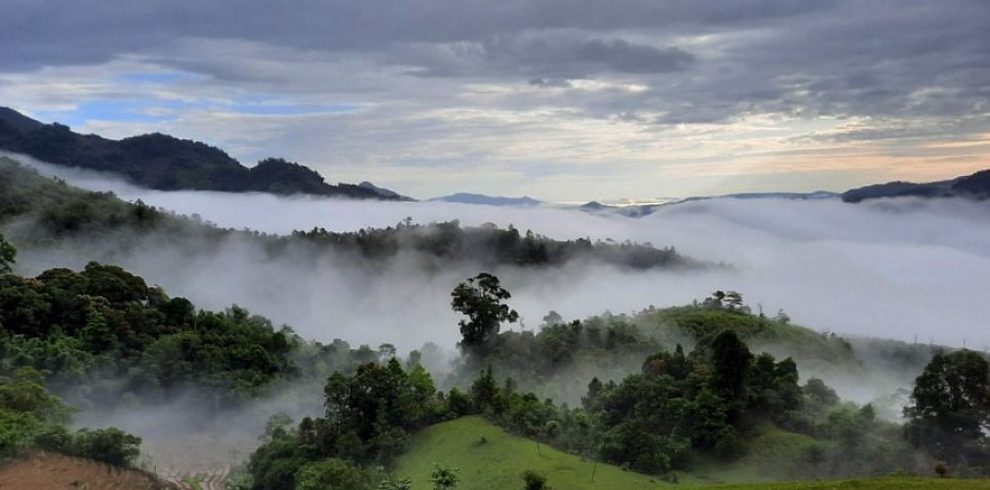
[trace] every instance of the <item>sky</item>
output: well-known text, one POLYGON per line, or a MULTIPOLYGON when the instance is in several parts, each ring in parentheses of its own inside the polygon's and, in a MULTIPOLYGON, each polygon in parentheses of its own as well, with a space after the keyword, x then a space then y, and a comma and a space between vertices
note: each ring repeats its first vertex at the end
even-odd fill
POLYGON ((888 180, 936 180, 990 167, 990 2, 975 0, 929 2, 865 0, 738 0, 731 3, 699 0, 369 0, 361 1, 321 0, 146 0, 139 2, 59 0, 3 0, 0 15, 0 103, 46 122, 59 121, 79 131, 115 138, 156 131, 217 145, 249 166, 267 156, 279 156, 312 166, 332 182, 370 181, 420 199, 462 191, 568 201, 669 197, 771 190, 838 190, 888 180))

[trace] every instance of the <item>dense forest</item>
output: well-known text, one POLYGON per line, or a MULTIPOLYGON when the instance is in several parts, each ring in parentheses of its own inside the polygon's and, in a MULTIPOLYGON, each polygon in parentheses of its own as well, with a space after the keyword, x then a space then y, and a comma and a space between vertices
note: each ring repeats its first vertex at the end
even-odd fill
POLYGON ((103 241, 117 253, 130 251, 150 241, 161 247, 167 246, 185 250, 191 255, 211 250, 224 240, 242 239, 261 246, 271 258, 296 251, 297 258, 315 261, 329 254, 343 256, 373 268, 382 266, 387 260, 412 254, 423 269, 436 270, 458 263, 480 268, 500 266, 559 266, 573 260, 584 260, 637 269, 684 267, 701 267, 700 263, 678 254, 673 248, 657 248, 650 244, 614 243, 586 239, 558 240, 512 228, 501 229, 494 226, 466 227, 457 222, 417 224, 409 220, 381 229, 364 229, 354 232, 334 232, 318 228, 281 237, 243 230, 222 229, 195 217, 181 217, 139 202, 128 204, 110 193, 91 192, 73 188, 61 181, 45 178, 11 160, 0 157, 0 226, 4 227, 10 240, 18 245, 36 248, 65 243, 103 241))
MULTIPOLYGON (((462 227, 458 222, 417 224, 407 220, 392 227, 341 233, 317 228, 282 236, 227 229, 103 193, 82 191, 5 160, 0 167, 0 301, 0 460, 43 449, 129 467, 139 465, 141 438, 117 428, 79 428, 71 421, 78 412, 142 411, 181 399, 197 408, 199 431, 237 410, 281 398, 299 406, 293 417, 274 411, 253 451, 227 480, 231 489, 361 489, 454 488, 471 474, 437 460, 429 481, 413 482, 396 470, 417 435, 450 421, 481 418, 515 436, 584 460, 672 483, 715 468, 745 468, 776 479, 821 478, 899 474, 978 476, 990 475, 990 368, 985 355, 970 351, 870 339, 850 339, 792 324, 784 310, 770 315, 745 303, 742 293, 723 289, 687 305, 567 320, 550 310, 536 329, 523 328, 511 294, 494 272, 480 273, 453 286, 448 301, 461 322, 443 326, 460 334, 456 356, 446 358, 432 342, 402 355, 393 344, 353 346, 341 338, 325 343, 299 337, 293 330, 235 305, 215 311, 201 308, 114 264, 91 262, 77 269, 56 267, 27 276, 18 274, 18 249, 35 251, 97 239, 123 250, 155 244, 194 252, 233 238, 252 241, 274 257, 292 251, 346 256, 372 271, 384 262, 412 254, 425 271, 452 265, 491 271, 498 267, 551 268, 578 261, 632 270, 714 267, 649 244, 556 240, 510 227, 462 227), (844 401, 839 393, 848 380, 909 389, 902 394, 879 391, 875 400, 844 401), (760 457, 772 447, 772 465, 760 457)), ((554 480, 533 469, 518 476, 520 488, 552 488, 554 480)), ((488 444, 481 434, 473 444, 488 444)))
MULTIPOLYGON (((230 482, 235 488, 409 488, 410 482, 389 472, 414 433, 439 422, 479 414, 508 431, 576 455, 674 481, 698 465, 740 460, 767 434, 787 434, 805 441, 800 452, 780 461, 781 477, 827 477, 951 471, 956 475, 987 475, 987 429, 990 424, 990 369, 984 356, 967 350, 937 351, 919 376, 904 412, 904 426, 879 416, 873 406, 844 402, 822 379, 801 380, 795 360, 752 351, 745 339, 814 335, 789 325, 785 313, 771 319, 752 313, 739 293, 718 291, 693 305, 665 310, 645 310, 643 314, 676 318, 690 349, 643 332, 634 319, 608 316, 570 322, 548 313, 545 327, 536 334, 501 329, 518 318, 510 303, 512 296, 493 274, 482 273, 459 284, 451 293, 451 307, 460 314, 461 356, 441 383, 425 366, 424 351, 413 351, 403 359, 391 345, 353 349, 342 340, 326 345, 305 340, 239 308, 218 313, 196 309, 188 300, 173 297, 118 267, 93 263, 79 272, 56 268, 31 279, 9 273, 18 251, 1 239, 3 276, 0 287, 0 415, 5 421, 0 448, 8 457, 38 447, 122 465, 134 464, 140 439, 116 429, 68 431, 69 407, 49 389, 77 407, 155 404, 190 386, 207 395, 200 402, 218 412, 271 393, 277 384, 317 380, 323 411, 294 422, 281 415, 273 417, 256 452, 230 482), (519 382, 534 374, 569 369, 588 359, 624 359, 638 357, 638 366, 615 379, 590 378, 576 404, 537 396, 519 382)), ((433 481, 457 482, 457 471, 438 462, 433 481)), ((840 352, 851 346, 826 335, 820 341, 840 352)), ((525 481, 547 484, 544 475, 524 474, 525 481)))

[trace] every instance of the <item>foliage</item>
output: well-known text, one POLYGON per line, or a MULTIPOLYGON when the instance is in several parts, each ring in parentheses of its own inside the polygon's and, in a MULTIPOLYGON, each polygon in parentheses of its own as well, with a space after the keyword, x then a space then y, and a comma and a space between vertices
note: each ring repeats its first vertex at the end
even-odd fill
POLYGON ((430 476, 430 480, 433 485, 434 490, 446 490, 456 488, 459 480, 458 473, 458 469, 449 467, 443 464, 435 463, 434 465, 434 469, 430 476))
POLYGON ((14 246, 9 243, 1 233, 0 235, 0 274, 3 274, 11 272, 11 267, 15 261, 17 252, 14 246))
POLYGON ((321 462, 307 464, 301 468, 296 476, 296 490, 374 490, 375 486, 372 481, 374 477, 360 468, 341 459, 332 458, 321 462))
POLYGON ((527 470, 521 475, 524 482, 524 490, 549 490, 551 487, 547 484, 547 480, 545 476, 539 472, 534 470, 527 470))
POLYGON ((518 313, 507 306, 504 301, 511 298, 511 294, 501 286, 498 277, 488 273, 482 273, 459 284, 452 290, 452 309, 465 315, 469 318, 459 322, 462 339, 459 345, 469 351, 483 354, 495 339, 503 322, 515 322, 518 318, 518 313))
POLYGON ((264 386, 295 371, 290 355, 298 341, 290 331, 274 329, 269 321, 235 306, 222 313, 198 311, 185 298, 169 298, 160 289, 147 286, 144 280, 115 266, 90 263, 81 271, 51 269, 32 279, 9 275, 0 277, 0 372, 8 372, 23 365, 46 371, 51 387, 82 403, 118 399, 128 393, 149 400, 164 398, 173 392, 194 385, 210 389, 216 407, 258 393, 264 386), (101 380, 116 377, 113 383, 101 380))
POLYGON ((116 466, 130 466, 138 458, 141 439, 115 428, 93 430, 85 428, 73 433, 68 431, 65 426, 69 419, 70 410, 44 387, 42 375, 30 367, 17 369, 11 377, 0 377, 0 458, 7 458, 31 449, 40 448, 104 462, 116 466))
POLYGON ((941 460, 986 467, 990 452, 990 363, 980 354, 966 350, 936 354, 917 380, 911 396, 911 404, 903 411, 909 421, 905 428, 908 438, 916 445, 925 449, 941 460))

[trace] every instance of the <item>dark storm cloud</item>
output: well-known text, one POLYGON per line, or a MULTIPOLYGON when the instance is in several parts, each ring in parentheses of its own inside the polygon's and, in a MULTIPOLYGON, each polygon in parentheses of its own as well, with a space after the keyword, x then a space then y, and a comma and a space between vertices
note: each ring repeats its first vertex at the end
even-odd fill
POLYGON ((419 44, 400 54, 396 62, 410 63, 417 67, 413 73, 424 76, 451 77, 488 75, 493 76, 517 75, 521 77, 536 76, 535 80, 551 80, 553 85, 561 87, 566 80, 604 73, 652 74, 680 71, 689 67, 695 60, 694 55, 676 47, 658 47, 633 43, 617 38, 591 38, 571 32, 551 32, 547 33, 526 33, 514 36, 500 36, 480 42, 463 42, 440 44, 419 44))
MULTIPOLYGON (((7 0, 0 10, 0 72, 21 72, 44 66, 96 64, 127 55, 205 75, 224 82, 267 84, 281 91, 292 91, 286 81, 322 76, 312 87, 323 87, 330 74, 292 73, 294 67, 354 57, 407 74, 496 83, 526 83, 563 92, 539 99, 595 118, 637 113, 659 124, 718 123, 749 114, 774 113, 803 117, 830 116, 932 117, 939 118, 990 113, 990 2, 971 0, 928 2, 869 0, 790 1, 778 0, 711 1, 469 0, 324 1, 306 0, 292 2, 168 0, 125 2, 62 0, 7 0), (571 85, 570 80, 619 78, 644 90, 590 92, 571 85)), ((431 83, 395 79, 387 90, 401 95, 412 92, 400 84, 431 83)), ((525 96, 507 105, 530 103, 525 96)))
POLYGON ((192 37, 248 40, 310 50, 377 50, 398 43, 478 40, 523 30, 568 29, 603 31, 631 28, 672 28, 703 25, 742 25, 767 20, 784 18, 829 8, 833 2, 798 2, 778 0, 740 0, 727 5, 722 2, 629 0, 608 1, 570 0, 529 1, 511 0, 496 3, 485 0, 398 0, 394 1, 306 0, 291 2, 270 2, 259 0, 216 1, 182 0, 152 0, 136 2, 57 0, 7 0, 3 5, 4 30, 0 31, 0 42, 6 47, 0 57, 2 65, 20 67, 105 61, 119 54, 144 51, 178 39, 192 37))

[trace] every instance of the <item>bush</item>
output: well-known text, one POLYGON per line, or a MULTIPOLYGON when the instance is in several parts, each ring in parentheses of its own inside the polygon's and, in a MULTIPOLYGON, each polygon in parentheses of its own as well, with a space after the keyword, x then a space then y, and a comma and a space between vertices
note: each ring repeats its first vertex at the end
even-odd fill
POLYGON ((550 488, 547 483, 546 477, 540 473, 534 470, 526 470, 522 475, 524 482, 524 490, 549 490, 550 488))
POLYGON ((94 430, 82 429, 68 438, 67 446, 63 448, 64 452, 77 456, 104 462, 116 466, 130 466, 139 455, 139 447, 142 442, 141 438, 127 433, 117 428, 112 428, 94 430))

